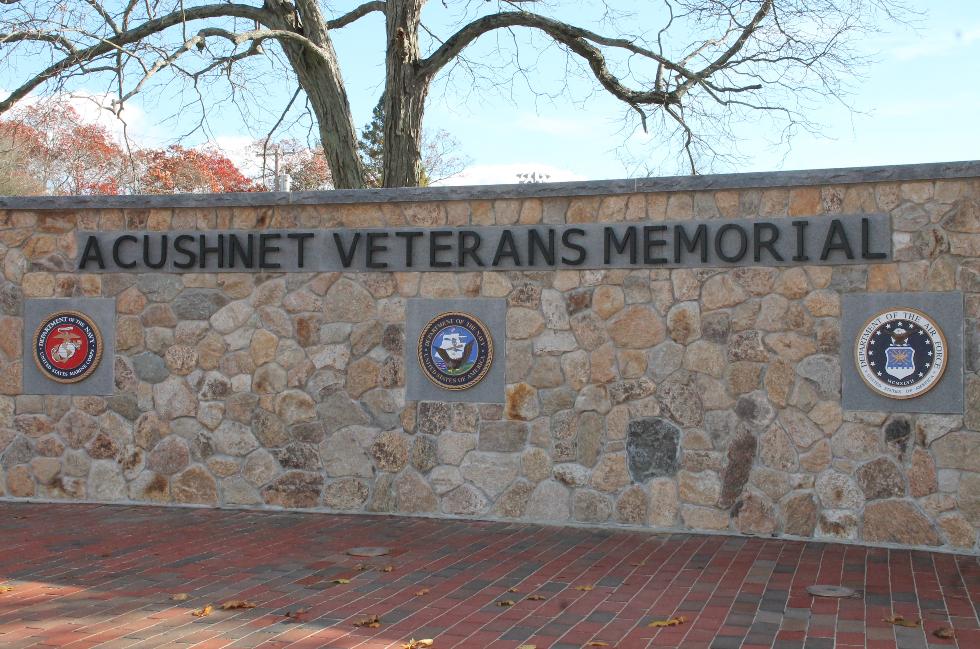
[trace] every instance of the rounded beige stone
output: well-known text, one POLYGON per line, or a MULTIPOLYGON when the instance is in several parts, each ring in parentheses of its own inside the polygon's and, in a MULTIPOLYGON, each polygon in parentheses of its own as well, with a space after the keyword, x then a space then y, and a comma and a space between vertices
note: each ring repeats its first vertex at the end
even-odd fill
POLYGON ((734 306, 743 302, 748 298, 747 292, 738 284, 732 278, 728 273, 715 275, 706 281, 701 290, 701 304, 705 310, 711 310, 734 306))
POLYGON ((596 288, 593 293, 592 302, 592 307, 595 313, 601 318, 605 320, 617 313, 625 306, 625 298, 623 290, 618 286, 603 285, 596 288))
POLYGON ((21 289, 25 298, 52 297, 55 293, 55 278, 54 274, 46 272, 26 272, 21 279, 21 289))
POLYGON ((534 482, 539 482, 548 478, 552 472, 552 464, 550 456, 544 449, 536 448, 532 448, 525 451, 521 458, 522 472, 523 476, 534 482))
POLYGON ((507 310, 506 321, 507 332, 508 338, 515 339, 526 339, 535 337, 544 330, 544 319, 542 315, 539 311, 532 309, 520 307, 514 307, 507 310))
POLYGON ((144 344, 144 332, 142 324, 139 318, 135 316, 123 316, 117 319, 115 332, 117 349, 123 351, 139 349, 144 344))
POLYGON ((727 511, 723 511, 713 508, 689 505, 683 505, 680 510, 682 520, 685 527, 697 530, 721 530, 728 529, 729 525, 729 515, 727 511))
POLYGON ((186 375, 193 371, 197 364, 198 356, 198 351, 193 347, 186 345, 173 345, 165 352, 165 361, 168 367, 174 374, 181 375, 186 375))
POLYGON ((378 385, 381 366, 373 359, 369 357, 364 357, 348 365, 346 376, 346 389, 348 393, 352 398, 357 399, 367 391, 372 389, 378 385))
POLYGON ((609 322, 608 329, 609 335, 618 347, 637 349, 641 349, 653 347, 664 340, 666 336, 666 328, 662 318, 648 307, 637 305, 633 305, 626 308, 618 314, 609 322))

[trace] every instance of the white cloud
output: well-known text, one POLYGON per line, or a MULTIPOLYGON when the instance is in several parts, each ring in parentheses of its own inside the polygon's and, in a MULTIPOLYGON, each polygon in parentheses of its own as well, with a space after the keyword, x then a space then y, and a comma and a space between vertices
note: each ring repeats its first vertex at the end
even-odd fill
POLYGON ((484 185, 491 184, 514 184, 524 180, 517 175, 534 173, 539 177, 543 177, 546 182, 555 182, 585 180, 584 177, 570 170, 546 164, 534 162, 522 162, 506 164, 479 164, 471 166, 458 174, 435 184, 441 186, 484 185))
MULTIPOLYGON (((233 162, 238 169, 247 176, 257 176, 261 170, 261 158, 256 156, 256 152, 253 147, 255 139, 246 135, 224 135, 215 137, 211 142, 211 147, 218 150, 233 162)), ((271 156, 268 164, 271 164, 271 156)))

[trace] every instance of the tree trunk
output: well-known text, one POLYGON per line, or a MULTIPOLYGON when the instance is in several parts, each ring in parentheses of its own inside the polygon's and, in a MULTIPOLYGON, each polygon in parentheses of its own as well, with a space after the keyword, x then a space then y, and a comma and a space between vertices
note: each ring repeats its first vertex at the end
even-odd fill
POLYGON ((357 139, 349 103, 336 55, 325 21, 316 0, 297 0, 295 14, 283 9, 287 6, 267 1, 266 8, 273 8, 283 21, 315 43, 320 50, 320 55, 294 41, 284 40, 280 42, 309 100, 317 119, 321 141, 335 187, 341 189, 364 188, 364 174, 357 146, 357 139))
POLYGON ((420 54, 418 34, 421 10, 425 0, 388 0, 386 11, 386 27, 388 43, 386 57, 386 80, 384 100, 385 119, 384 126, 384 154, 383 179, 385 187, 419 186, 422 176, 421 153, 422 125, 425 101, 428 89, 428 80, 418 73, 420 54))

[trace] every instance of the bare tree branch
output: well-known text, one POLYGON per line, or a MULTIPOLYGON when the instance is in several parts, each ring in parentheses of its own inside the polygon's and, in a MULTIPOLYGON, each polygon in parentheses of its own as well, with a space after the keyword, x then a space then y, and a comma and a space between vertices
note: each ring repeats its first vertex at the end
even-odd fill
POLYGON ((40 85, 79 64, 96 58, 128 44, 135 43, 183 22, 220 17, 234 17, 247 18, 263 24, 273 20, 272 16, 263 9, 241 4, 221 4, 217 5, 206 5, 172 13, 160 18, 152 19, 137 27, 84 49, 76 50, 72 54, 49 66, 9 94, 7 98, 0 102, 0 115, 10 109, 14 104, 40 85))
POLYGON ((327 25, 329 29, 340 29, 373 12, 379 12, 384 13, 387 7, 385 0, 373 0, 359 6, 347 13, 335 19, 327 21, 327 25))

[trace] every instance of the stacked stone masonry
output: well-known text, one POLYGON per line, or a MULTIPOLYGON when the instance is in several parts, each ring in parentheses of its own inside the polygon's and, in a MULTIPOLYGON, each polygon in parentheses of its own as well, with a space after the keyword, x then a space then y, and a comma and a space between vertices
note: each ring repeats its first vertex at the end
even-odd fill
POLYGON ((980 178, 576 197, 360 204, 329 204, 271 207, 0 211, 0 497, 187 504, 397 513, 717 531, 977 550, 980 494, 980 178), (877 212, 891 215, 894 261, 876 265, 449 273, 77 274, 75 231, 444 226, 812 216, 877 212), (954 291, 965 294, 966 412, 955 416, 841 410, 840 305, 843 292, 954 291), (495 297, 507 299, 506 404, 405 402, 404 309, 413 298, 495 297), (111 297, 116 299, 115 393, 105 398, 21 395, 23 299, 73 296, 111 297))

